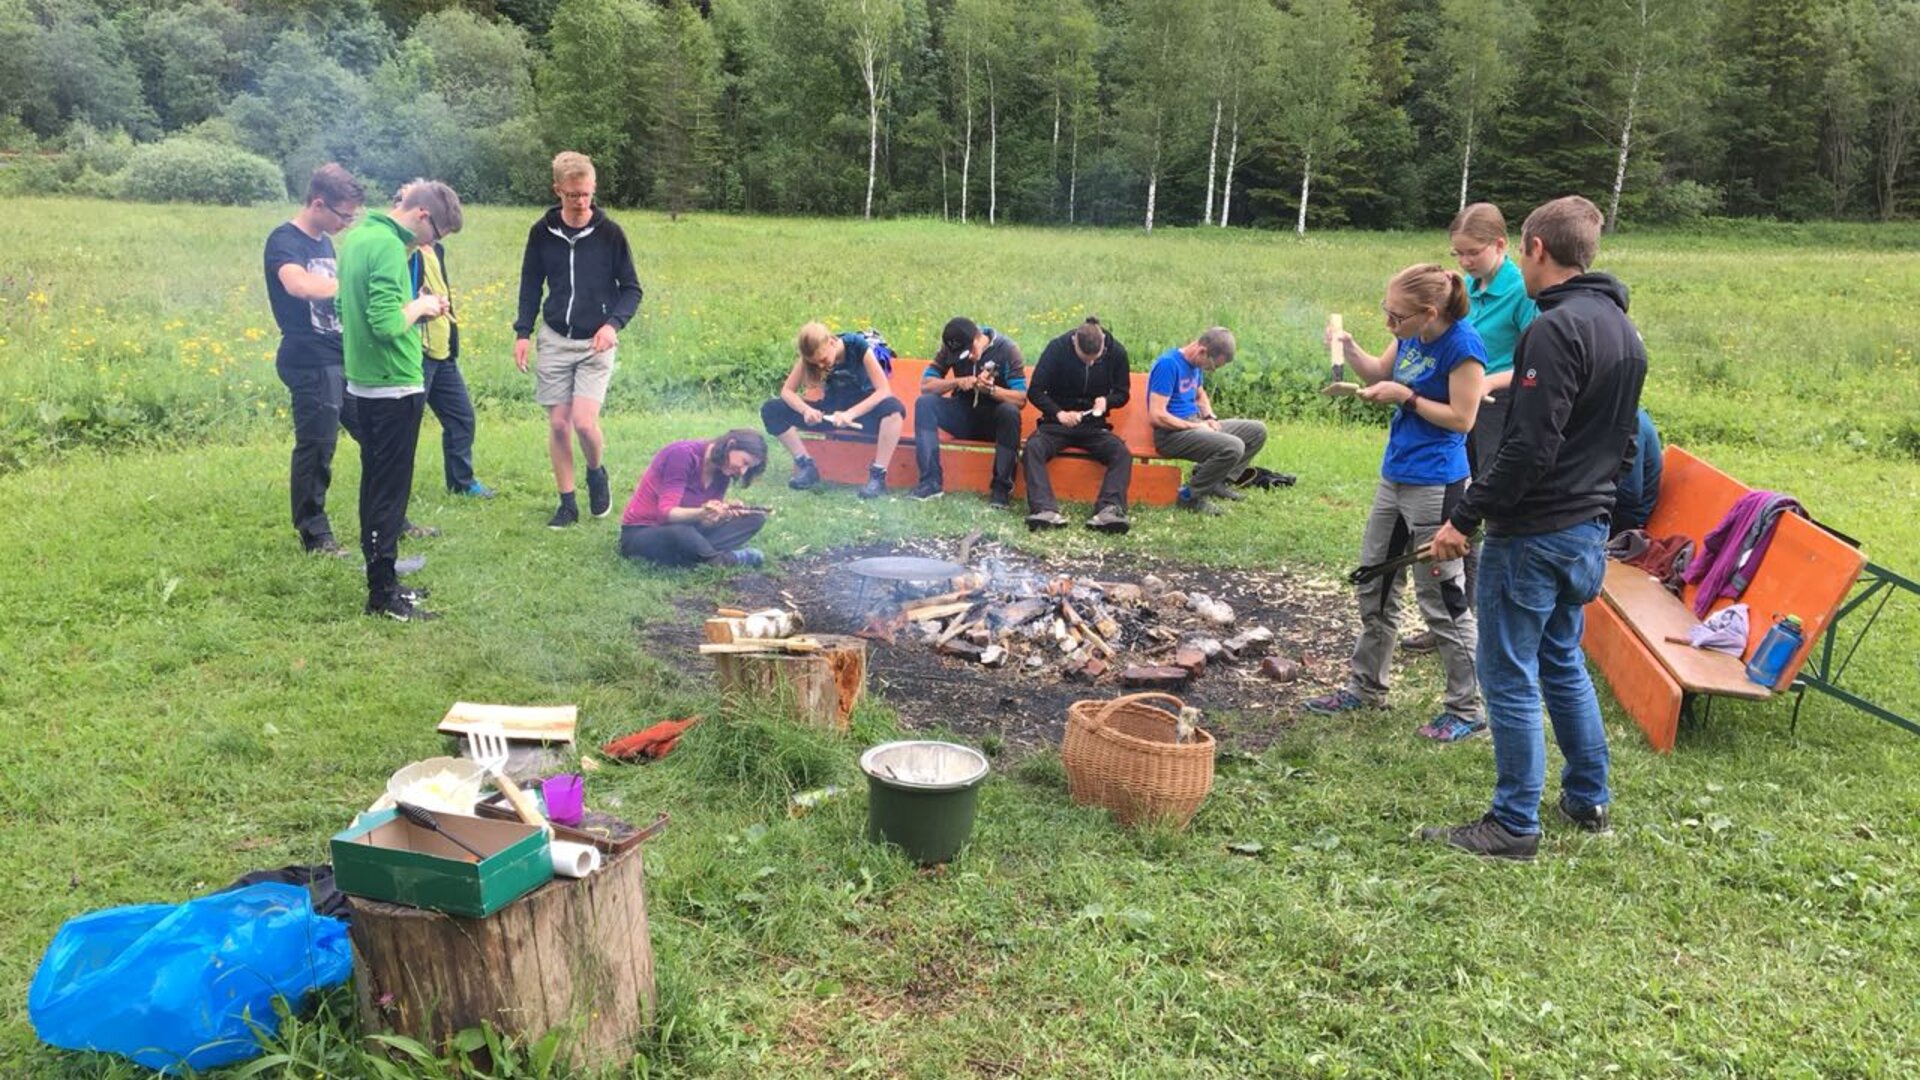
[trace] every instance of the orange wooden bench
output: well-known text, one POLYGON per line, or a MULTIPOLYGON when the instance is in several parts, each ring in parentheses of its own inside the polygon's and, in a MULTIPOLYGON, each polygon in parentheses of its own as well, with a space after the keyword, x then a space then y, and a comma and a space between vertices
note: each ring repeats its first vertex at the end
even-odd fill
MULTIPOLYGON (((1743 658, 1666 641, 1668 636, 1683 637, 1697 622, 1690 605, 1699 587, 1688 585, 1682 598, 1675 598, 1644 570, 1609 560, 1602 595, 1587 606, 1584 648, 1601 670, 1623 708, 1639 724, 1656 750, 1672 749, 1681 715, 1698 696, 1766 700, 1789 688, 1858 579, 1867 559, 1859 550, 1804 518, 1783 514, 1757 574, 1738 601, 1717 600, 1714 611, 1739 601, 1749 606, 1749 638, 1743 658), (1790 613, 1801 618, 1805 638, 1775 687, 1762 687, 1746 678, 1745 661, 1777 619, 1790 613)), ((1698 543, 1750 489, 1679 447, 1666 446, 1661 489, 1646 530, 1654 538, 1684 534, 1698 543)))
MULTIPOLYGON (((1128 493, 1130 503, 1163 506, 1175 505, 1185 463, 1157 460, 1146 404, 1146 372, 1132 373, 1129 404, 1110 414, 1115 432, 1125 441, 1134 458, 1128 493)), ((889 384, 906 409, 901 442, 888 465, 888 487, 909 489, 919 480, 912 432, 922 376, 929 362, 897 357, 893 362, 889 384)), ((853 484, 864 483, 873 457, 872 440, 864 435, 802 432, 824 480, 853 484)), ((990 489, 993 443, 958 439, 943 431, 941 435, 942 467, 945 489, 985 492, 990 489)), ((1093 502, 1104 470, 1096 460, 1070 448, 1050 462, 1049 473, 1057 496, 1064 501, 1093 502)), ((1022 409, 1022 441, 1033 432, 1039 418, 1036 408, 1022 409)), ((1025 475, 1016 474, 1015 498, 1025 497, 1025 475)))

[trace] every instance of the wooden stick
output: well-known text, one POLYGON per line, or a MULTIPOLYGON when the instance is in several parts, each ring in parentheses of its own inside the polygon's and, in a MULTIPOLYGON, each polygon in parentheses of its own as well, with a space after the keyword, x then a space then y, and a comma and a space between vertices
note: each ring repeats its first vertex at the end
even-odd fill
POLYGON ((910 621, 925 621, 942 619, 951 616, 964 614, 974 606, 973 601, 956 601, 908 611, 907 616, 910 621))
POLYGON ((931 607, 946 605, 971 597, 978 592, 977 588, 958 590, 911 600, 902 605, 903 610, 910 613, 931 607))
POLYGON ((703 643, 697 649, 702 654, 733 654, 778 651, 801 652, 817 652, 823 647, 812 637, 790 637, 782 638, 750 639, 733 643, 703 643))
POLYGON ((1110 659, 1115 658, 1117 654, 1113 647, 1086 622, 1068 600, 1062 598, 1060 606, 1069 623, 1078 631, 1084 640, 1092 644, 1110 659))
POLYGON ((1340 383, 1344 364, 1343 347, 1336 337, 1343 331, 1343 317, 1336 312, 1328 315, 1327 327, 1334 339, 1329 342, 1329 358, 1331 369, 1331 382, 1340 383))
POLYGON ((945 644, 961 634, 971 627, 980 624, 980 620, 970 620, 963 615, 955 619, 937 638, 935 642, 935 647, 945 644))

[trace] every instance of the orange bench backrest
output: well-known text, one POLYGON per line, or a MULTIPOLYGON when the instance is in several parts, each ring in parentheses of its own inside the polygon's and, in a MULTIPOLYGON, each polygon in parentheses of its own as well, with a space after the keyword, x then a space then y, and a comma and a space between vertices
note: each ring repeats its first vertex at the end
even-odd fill
MULTIPOLYGON (((1147 375, 1143 372, 1132 372, 1130 378, 1130 399, 1127 405, 1110 414, 1115 432, 1124 440, 1133 456, 1143 458, 1157 457, 1147 410, 1147 375)), ((930 362, 925 360, 896 357, 893 361, 889 384, 893 393, 906 406, 905 430, 910 433, 913 429, 913 417, 923 375, 930 362)), ((1021 436, 1023 440, 1033 432, 1039 418, 1037 408, 1022 408, 1021 436)))
MULTIPOLYGON (((1758 574, 1738 601, 1749 605, 1748 657, 1777 619, 1791 613, 1802 620, 1804 644, 1787 668, 1780 687, 1787 685, 1852 588, 1867 560, 1861 552, 1805 519, 1790 515, 1782 517, 1758 574)), ((1683 534, 1699 543, 1750 488, 1676 446, 1665 448, 1660 494, 1646 529, 1650 535, 1660 537, 1683 534)), ((1682 599, 1691 606, 1698 586, 1688 585, 1682 599)), ((1716 600, 1713 611, 1737 601, 1716 600)))

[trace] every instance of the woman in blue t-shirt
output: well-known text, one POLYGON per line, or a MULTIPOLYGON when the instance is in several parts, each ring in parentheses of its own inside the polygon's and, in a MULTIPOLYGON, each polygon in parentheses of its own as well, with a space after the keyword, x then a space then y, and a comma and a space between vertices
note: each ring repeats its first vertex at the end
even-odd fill
MULTIPOLYGON (((1373 566, 1418 548, 1431 538, 1464 492, 1469 475, 1465 441, 1481 401, 1486 348, 1467 319, 1470 303, 1462 276, 1434 263, 1407 267, 1389 281, 1382 309, 1393 340, 1377 358, 1363 351, 1348 333, 1328 334, 1364 385, 1356 394, 1362 400, 1395 408, 1378 486, 1364 531, 1360 563, 1373 566)), ((1422 615, 1435 637, 1447 681, 1443 713, 1419 730, 1425 736, 1450 743, 1485 730, 1475 672, 1476 629, 1460 560, 1415 564, 1414 591, 1422 615)), ((1328 715, 1387 705, 1389 667, 1396 642, 1395 620, 1403 570, 1373 577, 1356 590, 1363 627, 1351 660, 1349 681, 1342 689, 1306 702, 1308 710, 1328 715)))

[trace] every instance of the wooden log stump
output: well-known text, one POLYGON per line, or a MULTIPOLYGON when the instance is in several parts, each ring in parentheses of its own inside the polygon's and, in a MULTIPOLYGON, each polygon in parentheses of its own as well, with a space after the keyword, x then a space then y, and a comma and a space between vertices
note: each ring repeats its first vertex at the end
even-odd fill
POLYGON ((623 1065, 630 1061, 655 1012, 656 996, 640 848, 609 857, 601 870, 583 879, 556 878, 485 919, 459 917, 357 897, 351 898, 355 988, 363 1031, 401 1033, 439 1050, 455 1032, 486 1023, 521 1040, 534 1041, 555 1028, 568 1029, 564 1051, 579 1068, 623 1065))
POLYGON ((724 696, 746 702, 774 701, 799 723, 845 732, 849 727, 851 714, 866 685, 866 643, 862 639, 841 635, 813 635, 821 649, 812 652, 790 653, 772 649, 762 652, 712 653, 717 668, 719 688, 724 696))

